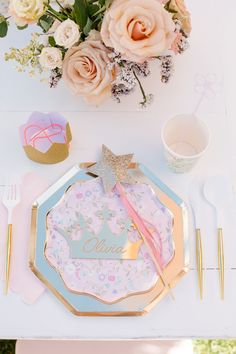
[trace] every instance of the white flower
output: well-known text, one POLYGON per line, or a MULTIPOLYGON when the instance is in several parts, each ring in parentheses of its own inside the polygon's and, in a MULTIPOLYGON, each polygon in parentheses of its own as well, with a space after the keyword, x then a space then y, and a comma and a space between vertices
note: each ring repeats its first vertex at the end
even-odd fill
POLYGON ((10 15, 14 18, 15 23, 19 26, 25 26, 25 25, 37 22, 40 17, 44 14, 46 10, 47 2, 44 0, 10 0, 9 11, 10 15))
POLYGON ((55 32, 54 37, 55 40, 57 45, 62 46, 66 48, 70 48, 79 41, 80 35, 79 28, 77 24, 73 21, 69 19, 67 19, 58 26, 55 32))
POLYGON ((57 48, 49 47, 44 47, 40 55, 39 61, 41 66, 46 69, 51 70, 55 69, 56 68, 61 68, 62 66, 62 55, 61 51, 57 48))

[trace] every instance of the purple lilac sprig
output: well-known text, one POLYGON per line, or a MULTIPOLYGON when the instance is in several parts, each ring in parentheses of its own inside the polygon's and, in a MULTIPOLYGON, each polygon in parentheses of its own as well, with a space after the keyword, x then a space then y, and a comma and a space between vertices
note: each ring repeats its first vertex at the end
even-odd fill
POLYGON ((51 70, 51 74, 49 78, 49 84, 50 88, 56 88, 58 84, 62 77, 62 70, 58 68, 51 70))
POLYGON ((163 56, 158 56, 157 58, 159 59, 161 67, 161 79, 162 83, 168 83, 173 74, 174 70, 173 56, 171 55, 167 55, 163 56))
POLYGON ((175 19, 175 31, 177 34, 177 50, 179 54, 181 54, 189 48, 188 35, 183 31, 181 22, 179 20, 175 19))
POLYGON ((121 102, 121 96, 127 95, 133 91, 137 85, 138 85, 142 95, 142 100, 139 105, 143 108, 152 102, 153 96, 152 94, 146 94, 143 87, 139 77, 146 77, 150 74, 150 70, 147 61, 141 64, 125 60, 121 57, 120 53, 115 53, 117 52, 113 51, 109 55, 110 61, 109 66, 111 70, 115 67, 118 67, 118 70, 115 81, 113 83, 111 90, 113 98, 119 103, 121 102))

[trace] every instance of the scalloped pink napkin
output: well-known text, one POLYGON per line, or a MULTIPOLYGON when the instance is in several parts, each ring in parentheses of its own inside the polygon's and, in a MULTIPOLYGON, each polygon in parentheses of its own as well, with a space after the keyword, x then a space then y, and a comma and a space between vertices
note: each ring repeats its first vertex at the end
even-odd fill
MULTIPOLYGON (((13 217, 13 240, 11 264, 10 282, 9 286, 12 291, 20 295, 22 300, 27 304, 31 304, 37 300, 44 291, 44 287, 31 271, 28 265, 29 253, 30 224, 31 222, 31 210, 34 200, 44 191, 48 188, 47 182, 32 172, 23 177, 23 180, 21 190, 21 202, 15 209, 13 217)), ((1 280, 4 280, 5 259, 6 239, 7 216, 7 212, 1 202, 0 205, 0 276, 1 280)))

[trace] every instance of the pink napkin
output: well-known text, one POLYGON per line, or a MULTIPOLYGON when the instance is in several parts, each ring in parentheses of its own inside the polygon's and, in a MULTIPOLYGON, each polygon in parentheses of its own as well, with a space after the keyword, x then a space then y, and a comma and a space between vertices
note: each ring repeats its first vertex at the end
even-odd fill
MULTIPOLYGON (((29 253, 30 224, 31 222, 31 212, 32 204, 39 195, 48 188, 48 184, 42 179, 34 173, 26 174, 23 179, 21 191, 21 202, 16 208, 13 215, 13 240, 11 264, 10 282, 9 286, 11 290, 20 295, 24 302, 30 304, 37 300, 39 296, 46 290, 42 284, 31 271, 28 265, 29 253)), ((0 202, 0 276, 3 281, 4 279, 5 261, 6 239, 7 217, 7 212, 4 206, 0 202)))

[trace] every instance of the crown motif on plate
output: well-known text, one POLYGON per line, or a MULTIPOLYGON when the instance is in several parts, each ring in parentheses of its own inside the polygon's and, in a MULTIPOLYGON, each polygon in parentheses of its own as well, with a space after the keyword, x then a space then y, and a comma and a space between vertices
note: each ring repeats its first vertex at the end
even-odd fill
POLYGON ((98 234, 90 231, 88 226, 89 222, 84 219, 83 215, 77 212, 75 213, 76 219, 74 223, 69 228, 63 229, 57 226, 53 228, 62 235, 67 242, 70 250, 70 256, 74 259, 125 259, 137 259, 138 257, 139 250, 143 242, 141 238, 135 242, 131 242, 128 237, 128 234, 134 227, 131 219, 124 219, 119 222, 122 230, 120 234, 113 234, 110 228, 108 222, 115 214, 105 207, 103 210, 99 211, 95 214, 103 220, 103 224, 98 234), (81 230, 81 236, 79 240, 73 240, 71 237, 71 233, 77 230, 81 230))

